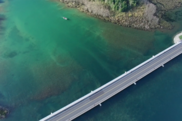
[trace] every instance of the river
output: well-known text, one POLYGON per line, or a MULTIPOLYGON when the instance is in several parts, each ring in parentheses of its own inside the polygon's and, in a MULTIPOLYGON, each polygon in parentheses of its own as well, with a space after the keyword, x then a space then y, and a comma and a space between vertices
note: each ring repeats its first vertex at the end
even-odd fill
MULTIPOLYGON (((173 38, 176 33, 182 30, 182 19, 181 8, 175 12, 177 18, 175 22, 176 28, 168 31, 164 30, 148 31, 139 30, 123 27, 91 17, 72 8, 68 8, 64 6, 48 0, 8 0, 2 4, 0 9, 1 15, 6 17, 1 23, 0 50, 0 105, 10 109, 10 113, 7 118, 1 121, 34 121, 38 120, 68 104, 111 80, 144 61, 173 44, 173 38), (61 17, 68 17, 68 22, 61 17)), ((132 86, 102 104, 102 107, 97 107, 78 118, 74 121, 155 121, 182 121, 182 113, 182 87, 182 77, 180 76, 182 72, 182 55, 175 59, 153 73, 139 81, 136 86, 132 86)))

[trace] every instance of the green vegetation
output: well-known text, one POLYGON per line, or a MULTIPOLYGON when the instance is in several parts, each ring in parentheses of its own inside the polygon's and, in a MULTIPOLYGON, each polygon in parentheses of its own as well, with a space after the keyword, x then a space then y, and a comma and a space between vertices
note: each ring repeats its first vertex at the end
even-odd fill
POLYGON ((182 41, 182 35, 181 35, 179 37, 182 41))
POLYGON ((107 3, 112 9, 112 10, 124 12, 129 10, 130 9, 136 6, 137 6, 138 2, 138 0, 97 0, 100 1, 107 3))

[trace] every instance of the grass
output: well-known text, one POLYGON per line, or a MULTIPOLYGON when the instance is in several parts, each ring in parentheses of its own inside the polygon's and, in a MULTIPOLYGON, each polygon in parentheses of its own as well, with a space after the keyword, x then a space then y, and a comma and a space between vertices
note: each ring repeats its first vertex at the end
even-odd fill
POLYGON ((179 37, 182 41, 182 35, 181 35, 179 37))

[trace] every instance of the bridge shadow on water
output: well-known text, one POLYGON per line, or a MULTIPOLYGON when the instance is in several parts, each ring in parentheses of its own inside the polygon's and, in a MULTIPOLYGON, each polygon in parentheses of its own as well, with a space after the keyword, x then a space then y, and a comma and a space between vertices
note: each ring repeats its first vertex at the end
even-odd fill
MULTIPOLYGON (((173 109, 175 107, 166 107, 169 105, 174 101, 178 104, 182 99, 178 99, 176 102, 176 98, 172 100, 169 99, 171 98, 167 95, 169 94, 174 95, 181 95, 177 91, 179 87, 177 86, 182 84, 182 78, 179 74, 181 73, 176 70, 177 67, 182 67, 182 55, 180 55, 169 62, 162 67, 159 68, 150 74, 138 81, 136 86, 132 85, 127 88, 121 92, 117 94, 108 100, 107 100, 103 103, 101 107, 99 106, 98 106, 77 118, 73 121, 110 121, 110 120, 114 121, 123 120, 122 116, 123 117, 126 117, 126 115, 130 115, 131 117, 135 117, 136 121, 140 121, 144 119, 145 116, 146 121, 151 121, 155 120, 158 121, 160 120, 156 120, 158 115, 154 113, 162 109, 157 109, 160 107, 173 109), (174 72, 175 74, 180 76, 179 77, 174 77, 174 72), (147 111, 143 112, 144 108, 147 111), (172 85, 174 82, 174 80, 176 84, 172 85), (173 89, 177 88, 176 91, 173 89)), ((172 117, 174 118, 174 115, 172 113, 170 118, 170 115, 167 116, 161 112, 165 112, 165 111, 160 111, 161 115, 164 120, 168 118, 169 119, 172 117)), ((176 107, 173 112, 177 115, 178 115, 180 111, 176 111, 176 107)), ((168 110, 166 110, 166 112, 167 113, 171 112, 168 110)), ((127 121, 131 121, 129 120, 124 120, 127 121)))

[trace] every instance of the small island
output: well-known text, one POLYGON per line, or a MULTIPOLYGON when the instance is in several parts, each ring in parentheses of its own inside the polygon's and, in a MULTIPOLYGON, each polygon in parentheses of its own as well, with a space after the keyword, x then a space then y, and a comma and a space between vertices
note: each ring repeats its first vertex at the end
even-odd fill
POLYGON ((6 117, 9 112, 9 110, 5 108, 0 106, 0 119, 5 118, 6 118, 6 117))

